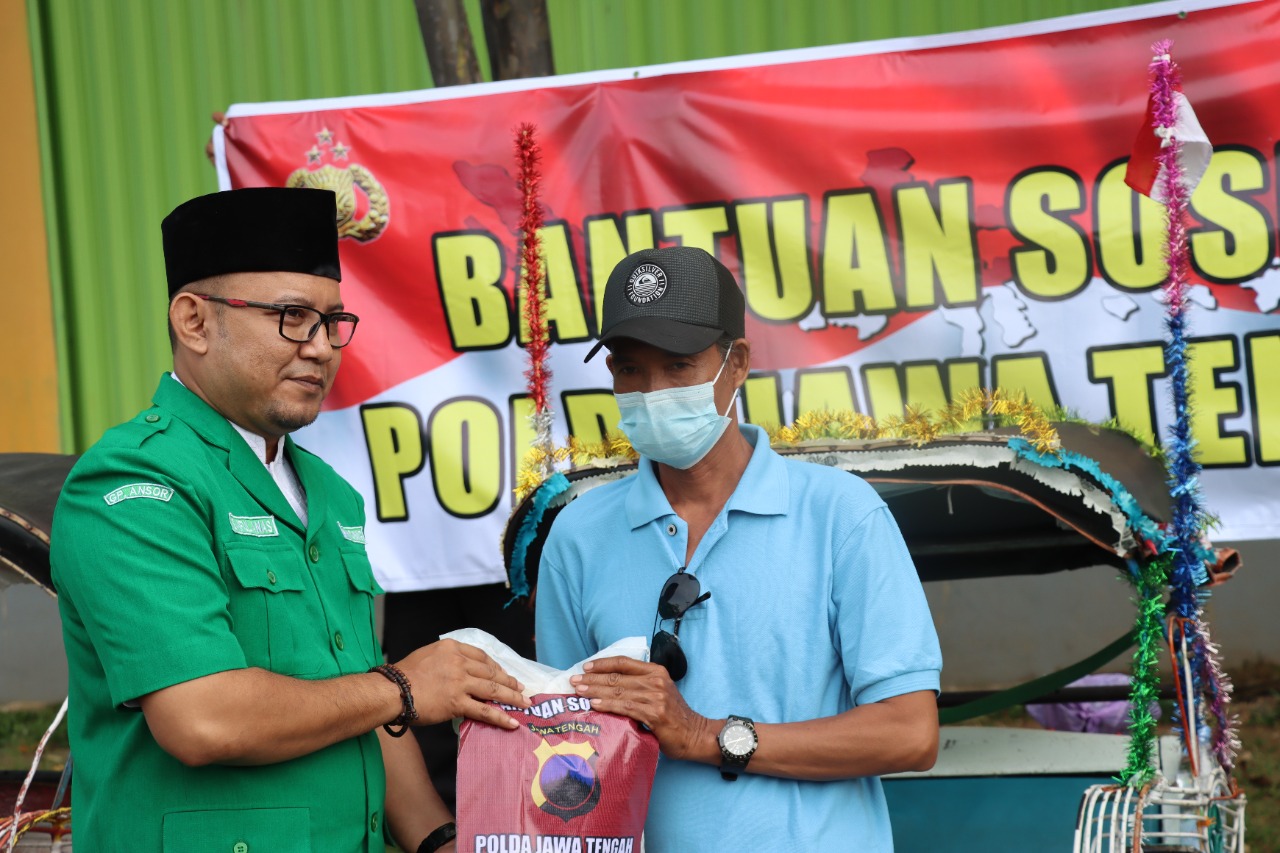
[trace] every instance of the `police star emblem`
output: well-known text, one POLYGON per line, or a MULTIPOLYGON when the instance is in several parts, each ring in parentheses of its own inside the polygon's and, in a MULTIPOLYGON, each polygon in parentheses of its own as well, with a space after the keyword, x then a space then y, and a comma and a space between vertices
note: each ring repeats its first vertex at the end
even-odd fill
POLYGON ((388 226, 390 210, 389 199, 383 186, 365 166, 350 162, 351 148, 336 139, 333 133, 327 127, 315 134, 317 142, 305 153, 309 165, 296 170, 288 176, 285 186, 291 188, 305 188, 326 189, 335 192, 337 200, 339 238, 349 238, 361 243, 368 243, 378 238, 388 226), (338 161, 348 161, 344 166, 336 165, 338 161))
POLYGON ((591 812, 599 802, 601 794, 601 783, 596 774, 598 755, 591 743, 564 741, 553 746, 544 738, 533 753, 539 762, 531 788, 533 802, 540 810, 557 817, 567 823, 571 819, 591 812))

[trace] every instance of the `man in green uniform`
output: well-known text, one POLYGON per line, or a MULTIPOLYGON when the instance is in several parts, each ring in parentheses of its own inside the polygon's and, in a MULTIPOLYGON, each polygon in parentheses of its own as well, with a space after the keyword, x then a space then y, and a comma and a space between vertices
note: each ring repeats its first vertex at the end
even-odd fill
POLYGON ((75 761, 74 828, 77 851, 166 851, 236 853, 383 850, 385 830, 405 851, 453 850, 450 816, 431 787, 415 739, 390 737, 407 723, 431 723, 462 716, 511 727, 510 718, 484 700, 524 705, 516 682, 479 650, 446 641, 420 648, 392 667, 384 666, 374 627, 373 599, 380 591, 366 555, 363 500, 327 464, 296 445, 288 435, 316 418, 359 320, 341 305, 334 194, 317 190, 261 188, 206 195, 179 206, 163 223, 175 372, 162 377, 151 408, 108 432, 71 471, 55 513, 52 558, 70 670, 70 736, 75 761))

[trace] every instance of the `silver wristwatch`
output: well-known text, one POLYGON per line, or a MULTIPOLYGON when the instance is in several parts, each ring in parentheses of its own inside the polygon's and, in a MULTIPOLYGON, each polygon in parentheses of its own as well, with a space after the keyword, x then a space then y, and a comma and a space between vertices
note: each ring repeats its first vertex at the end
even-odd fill
POLYGON ((758 737, 753 721, 748 718, 729 715, 717 738, 721 753, 720 773, 726 781, 734 781, 746 768, 758 745, 758 737))

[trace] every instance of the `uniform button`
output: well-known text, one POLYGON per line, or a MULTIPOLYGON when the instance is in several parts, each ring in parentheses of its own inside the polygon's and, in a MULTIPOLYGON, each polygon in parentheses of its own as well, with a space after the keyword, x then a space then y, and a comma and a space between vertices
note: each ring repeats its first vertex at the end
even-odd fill
MULTIPOLYGON (((154 414, 150 414, 145 417, 145 421, 148 423, 155 423, 160 420, 160 416, 154 414)), ((236 852, 239 853, 239 851, 236 852)))
POLYGON ((677 532, 677 527, 673 524, 669 524, 666 529, 668 535, 674 536, 677 532))
POLYGON ((312 544, 310 547, 308 552, 310 560, 314 563, 319 561, 320 557, 320 549, 318 545, 312 544))
POLYGON ((248 853, 249 849, 249 845, 242 841, 235 843, 232 848, 232 853, 248 853))
POLYGON ((345 646, 344 640, 341 632, 335 632, 334 639, 335 645, 339 651, 343 650, 345 646))
POLYGON ((277 583, 277 578, 276 574, 272 571, 267 571, 267 578, 269 583, 273 585, 277 583))
POLYGON ((376 812, 371 815, 370 822, 370 828, 372 833, 377 833, 379 824, 379 818, 376 812))

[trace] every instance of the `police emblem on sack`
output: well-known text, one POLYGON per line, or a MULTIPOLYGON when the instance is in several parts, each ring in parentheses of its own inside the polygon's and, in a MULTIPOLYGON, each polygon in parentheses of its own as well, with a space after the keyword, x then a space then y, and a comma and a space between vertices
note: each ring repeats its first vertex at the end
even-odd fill
POLYGON ((625 290, 626 298, 635 305, 645 305, 662 297, 667 288, 668 281, 665 271, 657 265, 651 264, 643 264, 635 268, 628 279, 625 290))
POLYGON ((560 818, 567 823, 571 819, 591 812, 599 802, 601 795, 601 783, 596 774, 598 755, 591 743, 564 741, 553 746, 544 738, 533 754, 540 761, 531 788, 533 802, 542 811, 560 818))
POLYGON ((243 517, 228 513, 232 531, 236 534, 261 538, 270 537, 278 537, 279 533, 274 516, 253 516, 243 517))
POLYGON ((121 501, 139 498, 145 498, 167 502, 173 497, 173 489, 159 484, 151 483, 135 483, 120 487, 104 495, 103 498, 108 506, 113 506, 121 501))

